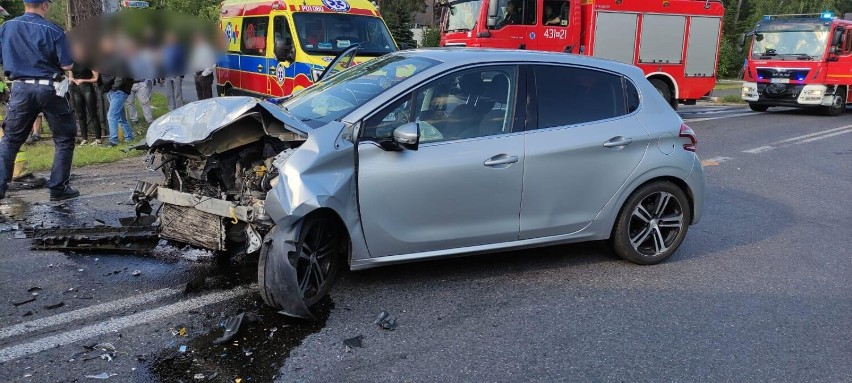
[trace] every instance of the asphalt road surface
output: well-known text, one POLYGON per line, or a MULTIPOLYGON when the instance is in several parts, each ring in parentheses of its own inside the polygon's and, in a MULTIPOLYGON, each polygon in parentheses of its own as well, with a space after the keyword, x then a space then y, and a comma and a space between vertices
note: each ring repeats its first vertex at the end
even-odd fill
MULTIPOLYGON (((641 267, 616 259, 601 242, 395 266, 344 274, 321 308, 318 323, 287 319, 262 304, 254 286, 255 270, 250 259, 236 265, 193 259, 200 253, 182 249, 161 249, 152 256, 105 254, 90 255, 29 251, 29 241, 15 238, 17 231, 0 233, 0 381, 44 382, 99 381, 85 376, 107 377, 106 382, 161 381, 283 382, 604 381, 807 381, 852 382, 852 257, 852 202, 852 114, 831 119, 808 111, 777 110, 755 114, 740 106, 718 107, 682 107, 681 114, 699 135, 698 151, 706 166, 708 189, 704 221, 692 227, 680 251, 662 265, 641 267), (214 345, 223 332, 221 323, 243 311, 258 315, 234 340, 214 345), (372 323, 382 310, 396 317, 399 327, 389 332, 372 323), (344 339, 361 336, 361 347, 344 347, 344 339)), ((136 160, 77 170, 74 182, 87 195, 64 204, 48 203, 46 191, 17 193, 0 210, 7 230, 16 223, 54 225, 117 224, 117 218, 133 214, 125 201, 135 178, 159 180, 136 160)))

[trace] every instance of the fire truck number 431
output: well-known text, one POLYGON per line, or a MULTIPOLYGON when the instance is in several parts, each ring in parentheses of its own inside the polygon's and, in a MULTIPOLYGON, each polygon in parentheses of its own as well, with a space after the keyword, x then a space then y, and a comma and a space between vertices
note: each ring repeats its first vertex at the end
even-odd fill
POLYGON ((544 31, 544 37, 548 39, 561 39, 563 40, 567 38, 567 31, 564 29, 559 29, 551 28, 544 31))

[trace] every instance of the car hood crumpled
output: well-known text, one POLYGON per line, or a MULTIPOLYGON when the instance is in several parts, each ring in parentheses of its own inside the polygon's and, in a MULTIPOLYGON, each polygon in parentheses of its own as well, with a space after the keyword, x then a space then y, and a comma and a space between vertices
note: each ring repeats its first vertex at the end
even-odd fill
POLYGON ((253 97, 221 97, 193 102, 166 114, 152 123, 148 130, 146 137, 146 142, 149 147, 153 147, 169 143, 189 145, 201 142, 207 139, 216 132, 249 114, 258 114, 264 112, 283 123, 284 128, 299 135, 306 136, 311 128, 275 104, 253 97))

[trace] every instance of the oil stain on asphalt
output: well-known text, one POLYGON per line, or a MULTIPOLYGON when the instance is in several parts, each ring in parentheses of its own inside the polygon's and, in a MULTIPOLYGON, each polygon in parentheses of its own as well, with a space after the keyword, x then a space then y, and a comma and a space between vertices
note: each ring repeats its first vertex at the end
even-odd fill
POLYGON ((215 345, 213 341, 222 336, 224 329, 220 326, 187 342, 185 348, 180 346, 164 350, 153 359, 150 369, 153 375, 162 382, 197 381, 230 382, 240 379, 244 382, 268 382, 277 377, 279 369, 292 350, 299 345, 308 336, 322 329, 333 307, 332 301, 327 298, 317 305, 316 312, 318 320, 313 322, 292 318, 280 314, 256 297, 250 297, 246 303, 244 312, 252 312, 261 319, 257 322, 244 324, 237 335, 229 341, 220 345, 215 345))

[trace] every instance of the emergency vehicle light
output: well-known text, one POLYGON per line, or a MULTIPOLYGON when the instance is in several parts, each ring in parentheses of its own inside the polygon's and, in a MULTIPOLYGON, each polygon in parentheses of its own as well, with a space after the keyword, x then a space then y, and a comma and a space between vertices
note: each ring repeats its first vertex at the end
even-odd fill
POLYGON ((825 13, 807 14, 792 14, 770 15, 764 15, 764 20, 790 19, 796 18, 800 19, 809 18, 834 19, 833 13, 829 12, 823 12, 825 13))

